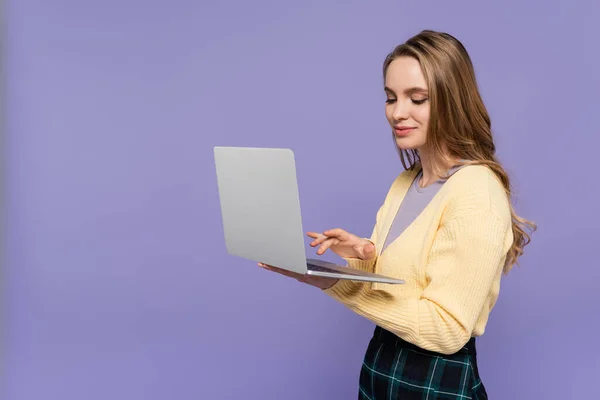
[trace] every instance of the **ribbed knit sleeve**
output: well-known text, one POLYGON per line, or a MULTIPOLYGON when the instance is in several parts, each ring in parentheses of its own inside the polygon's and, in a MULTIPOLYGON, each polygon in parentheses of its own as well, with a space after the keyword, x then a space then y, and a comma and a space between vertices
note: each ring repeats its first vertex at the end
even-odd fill
POLYGON ((374 257, 374 258, 367 260, 363 260, 356 258, 343 258, 347 263, 349 267, 359 270, 365 271, 368 272, 373 272, 375 263, 378 257, 374 257))
MULTIPOLYGON (((464 213, 443 224, 436 234, 425 271, 428 284, 419 297, 411 298, 400 298, 387 291, 372 289, 371 284, 352 281, 341 281, 325 292, 354 311, 400 337, 425 349, 445 354, 452 354, 459 350, 470 338, 477 320, 486 304, 492 285, 500 279, 508 247, 512 238, 510 218, 501 218, 489 210, 464 213)), ((401 260, 402 254, 387 254, 390 263, 394 263, 394 257, 401 260)))

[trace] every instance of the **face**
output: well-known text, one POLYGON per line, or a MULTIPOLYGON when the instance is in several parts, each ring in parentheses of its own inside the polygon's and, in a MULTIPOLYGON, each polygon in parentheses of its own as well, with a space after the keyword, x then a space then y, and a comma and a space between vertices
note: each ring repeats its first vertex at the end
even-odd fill
POLYGON ((425 145, 427 137, 427 131, 430 112, 430 107, 426 82, 418 61, 411 57, 399 57, 390 64, 385 74, 385 90, 387 98, 385 110, 387 119, 394 133, 397 145, 401 150, 418 149, 425 145))

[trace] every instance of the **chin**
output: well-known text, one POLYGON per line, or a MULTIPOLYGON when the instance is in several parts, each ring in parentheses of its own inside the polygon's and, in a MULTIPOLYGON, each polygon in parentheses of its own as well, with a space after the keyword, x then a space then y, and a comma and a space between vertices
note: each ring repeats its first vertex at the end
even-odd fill
POLYGON ((423 146, 425 144, 420 141, 421 140, 416 140, 416 138, 410 137, 405 137, 401 138, 396 136, 395 140, 397 147, 401 150, 416 150, 423 146))

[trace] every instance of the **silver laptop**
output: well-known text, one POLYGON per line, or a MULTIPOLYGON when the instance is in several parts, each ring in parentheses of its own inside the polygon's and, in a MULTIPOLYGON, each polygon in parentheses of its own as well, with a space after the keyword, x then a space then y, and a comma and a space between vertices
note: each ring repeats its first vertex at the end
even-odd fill
POLYGON ((363 281, 396 284, 403 284, 403 280, 361 271, 321 260, 306 257, 305 236, 302 225, 294 153, 289 149, 258 148, 246 147, 228 147, 216 146, 214 152, 218 187, 226 247, 229 254, 302 274, 363 281))

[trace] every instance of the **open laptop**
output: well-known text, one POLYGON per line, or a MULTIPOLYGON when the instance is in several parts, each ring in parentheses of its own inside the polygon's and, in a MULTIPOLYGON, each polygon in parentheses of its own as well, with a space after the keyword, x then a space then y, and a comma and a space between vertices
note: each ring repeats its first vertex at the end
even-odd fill
POLYGON ((403 284, 402 280, 358 270, 321 260, 306 257, 305 236, 302 225, 294 153, 289 149, 215 146, 214 153, 216 172, 226 247, 229 254, 302 274, 353 280, 394 284, 403 284))

